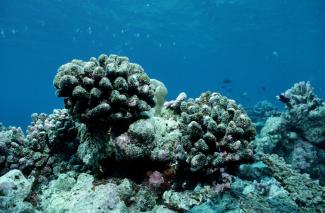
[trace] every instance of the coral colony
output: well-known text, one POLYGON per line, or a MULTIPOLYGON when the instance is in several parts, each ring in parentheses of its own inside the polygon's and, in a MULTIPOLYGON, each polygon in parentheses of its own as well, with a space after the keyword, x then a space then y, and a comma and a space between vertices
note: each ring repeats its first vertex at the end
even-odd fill
POLYGON ((109 56, 102 54, 97 59, 93 57, 88 61, 74 60, 60 67, 54 79, 56 95, 63 98, 65 109, 54 110, 52 114, 32 114, 32 123, 28 126, 26 138, 20 128, 0 126, 0 212, 88 212, 87 209, 93 212, 226 212, 325 212, 325 178, 325 103, 315 95, 309 82, 300 82, 286 92, 279 95, 278 99, 285 104, 286 108, 283 112, 277 111, 269 102, 262 102, 249 112, 254 118, 254 122, 260 121, 261 132, 256 137, 256 128, 244 109, 234 101, 216 92, 204 92, 197 98, 188 98, 183 92, 173 101, 165 101, 167 90, 163 83, 148 76, 140 65, 130 62, 128 58, 115 55, 109 56))

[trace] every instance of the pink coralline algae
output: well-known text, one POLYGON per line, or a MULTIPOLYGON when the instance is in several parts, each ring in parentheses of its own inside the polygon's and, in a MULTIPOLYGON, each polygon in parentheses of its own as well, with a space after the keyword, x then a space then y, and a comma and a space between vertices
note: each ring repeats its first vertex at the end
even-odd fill
POLYGON ((155 188, 159 188, 164 182, 164 179, 162 175, 159 171, 154 171, 149 177, 149 185, 155 188))

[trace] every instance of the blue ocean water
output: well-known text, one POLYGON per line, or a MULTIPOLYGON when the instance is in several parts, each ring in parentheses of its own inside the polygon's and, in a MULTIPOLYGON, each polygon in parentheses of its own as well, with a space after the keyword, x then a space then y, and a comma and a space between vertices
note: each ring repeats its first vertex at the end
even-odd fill
POLYGON ((59 66, 75 58, 86 60, 92 56, 97 56, 102 53, 109 54, 113 53, 128 56, 132 62, 141 64, 150 77, 164 81, 169 91, 168 99, 172 99, 184 90, 189 96, 195 97, 205 90, 218 91, 247 107, 265 99, 277 103, 275 96, 292 86, 297 81, 311 81, 320 97, 325 98, 325 2, 321 0, 188 0, 72 0, 0 0, 0 89, 1 93, 0 110, 0 121, 6 125, 27 126, 30 121, 30 114, 34 112, 50 112, 55 108, 63 108, 63 101, 55 96, 52 81, 59 66), (226 80, 230 83, 222 83, 226 80))

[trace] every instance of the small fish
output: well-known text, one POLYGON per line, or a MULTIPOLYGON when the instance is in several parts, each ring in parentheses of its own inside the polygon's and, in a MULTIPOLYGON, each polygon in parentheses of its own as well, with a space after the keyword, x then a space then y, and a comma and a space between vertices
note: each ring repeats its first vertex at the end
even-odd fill
POLYGON ((1 27, 0 33, 3 38, 5 38, 5 33, 3 29, 1 27))
POLYGON ((278 100, 284 103, 285 104, 289 104, 290 102, 290 98, 288 97, 283 93, 279 94, 281 95, 276 96, 278 100))
POLYGON ((248 96, 248 93, 247 92, 243 92, 240 96, 242 98, 244 98, 248 96))
POLYGON ((262 91, 266 92, 264 91, 266 91, 266 87, 265 86, 261 86, 262 91))
POLYGON ((223 82, 225 84, 229 84, 233 82, 229 79, 224 79, 223 82))
POLYGON ((230 93, 230 92, 234 91, 230 88, 229 87, 226 91, 230 93))
POLYGON ((277 51, 273 51, 272 54, 277 57, 279 56, 278 52, 277 51))
POLYGON ((92 33, 92 29, 90 25, 87 30, 88 34, 91 35, 92 33))

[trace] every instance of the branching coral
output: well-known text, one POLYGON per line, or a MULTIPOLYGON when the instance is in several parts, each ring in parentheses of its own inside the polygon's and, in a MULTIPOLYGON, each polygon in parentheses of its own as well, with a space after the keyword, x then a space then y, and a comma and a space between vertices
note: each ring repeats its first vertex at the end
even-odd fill
POLYGON ((67 110, 54 110, 52 114, 48 115, 43 113, 39 114, 34 113, 32 116, 32 123, 28 126, 27 133, 27 147, 30 151, 26 157, 28 159, 32 159, 34 167, 31 174, 38 177, 42 181, 52 177, 60 172, 66 171, 72 168, 77 169, 82 167, 75 156, 80 141, 77 138, 78 124, 72 121, 71 117, 68 115, 67 110))
POLYGON ((8 128, 3 128, 0 132, 0 175, 5 173, 12 169, 18 169, 23 171, 27 170, 29 171, 31 167, 34 167, 32 159, 25 158, 30 152, 26 144, 26 140, 22 131, 21 128, 11 127, 8 128))
POLYGON ((0 164, 0 172, 4 173, 12 169, 19 169, 27 176, 32 175, 40 182, 46 181, 51 177, 59 172, 65 171, 77 165, 77 160, 73 157, 79 144, 76 138, 77 134, 77 126, 71 119, 65 110, 54 110, 54 112, 48 116, 44 113, 32 115, 32 123, 28 126, 27 137, 25 138, 20 128, 12 127, 4 131, 0 132, 0 156, 2 160, 0 164))
POLYGON ((54 110, 53 113, 48 116, 44 113, 38 114, 34 113, 32 116, 32 122, 30 126, 28 126, 27 133, 27 139, 30 146, 37 150, 42 149, 42 150, 46 149, 46 152, 55 153, 65 153, 68 155, 73 154, 76 150, 77 145, 78 147, 78 142, 76 138, 78 130, 76 123, 72 121, 71 117, 68 115, 67 110, 54 110))

